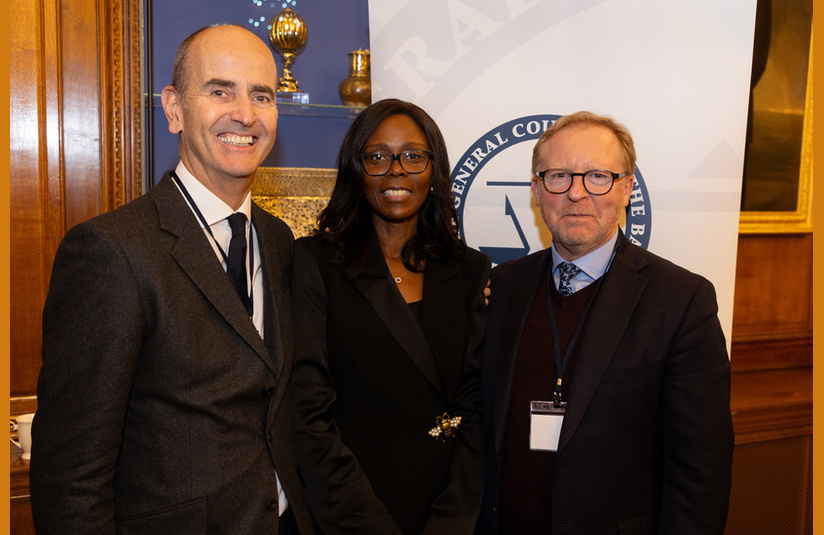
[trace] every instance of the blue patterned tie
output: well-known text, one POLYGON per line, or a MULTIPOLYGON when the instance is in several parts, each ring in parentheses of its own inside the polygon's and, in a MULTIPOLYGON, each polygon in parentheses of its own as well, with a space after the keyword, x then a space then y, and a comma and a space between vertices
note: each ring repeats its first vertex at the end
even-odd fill
POLYGON ((560 278, 559 283, 558 290, 561 295, 566 297, 572 294, 573 292, 571 285, 571 279, 575 277, 582 270, 575 265, 574 263, 563 262, 558 265, 558 269, 560 278))

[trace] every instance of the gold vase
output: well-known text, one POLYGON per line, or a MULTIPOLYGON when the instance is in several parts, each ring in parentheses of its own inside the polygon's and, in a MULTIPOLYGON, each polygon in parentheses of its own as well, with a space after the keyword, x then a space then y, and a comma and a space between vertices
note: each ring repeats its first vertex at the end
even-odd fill
POLYGON ((278 83, 277 92, 299 92, 299 83, 292 75, 289 68, 294 64, 295 56, 305 44, 307 36, 307 28, 302 18, 287 7, 273 18, 270 39, 274 48, 281 55, 283 62, 282 75, 278 83))
POLYGON ((368 49, 364 51, 359 49, 348 54, 350 63, 350 74, 339 84, 339 95, 342 103, 348 106, 367 107, 371 102, 370 54, 368 49))

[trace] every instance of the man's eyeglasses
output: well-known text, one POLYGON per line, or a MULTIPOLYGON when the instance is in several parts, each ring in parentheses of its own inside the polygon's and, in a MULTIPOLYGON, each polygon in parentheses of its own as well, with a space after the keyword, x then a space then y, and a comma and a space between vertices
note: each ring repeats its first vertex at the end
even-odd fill
POLYGON ((549 193, 558 194, 566 193, 571 187, 575 176, 581 176, 585 190, 592 195, 606 195, 612 188, 615 180, 627 175, 627 173, 615 173, 604 170, 591 170, 584 173, 574 173, 568 170, 562 169, 550 169, 536 173, 541 178, 544 186, 549 193))
POLYGON ((433 153, 427 150, 408 150, 397 154, 381 151, 372 152, 360 155, 360 159, 364 170, 368 175, 375 176, 385 175, 389 171, 395 160, 398 160, 403 170, 411 174, 416 174, 424 172, 427 168, 433 153))

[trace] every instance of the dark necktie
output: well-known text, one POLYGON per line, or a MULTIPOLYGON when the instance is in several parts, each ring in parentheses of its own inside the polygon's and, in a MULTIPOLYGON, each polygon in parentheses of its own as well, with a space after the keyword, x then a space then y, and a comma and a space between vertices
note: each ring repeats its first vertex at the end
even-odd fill
POLYGON ((582 271, 574 263, 563 262, 558 265, 559 274, 560 278, 558 288, 559 293, 563 296, 570 296, 573 292, 571 285, 571 279, 575 277, 575 276, 582 271))
POLYGON ((246 216, 242 213, 234 213, 227 218, 232 234, 227 257, 228 261, 227 266, 227 271, 234 286, 245 305, 249 301, 247 286, 246 265, 245 267, 247 245, 245 233, 246 227, 246 216))

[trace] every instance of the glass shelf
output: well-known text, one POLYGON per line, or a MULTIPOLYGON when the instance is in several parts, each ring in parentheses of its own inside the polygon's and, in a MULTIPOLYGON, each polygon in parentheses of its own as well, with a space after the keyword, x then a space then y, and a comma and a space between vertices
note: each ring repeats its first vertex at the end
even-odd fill
POLYGON ((283 115, 304 116, 322 117, 343 118, 353 118, 357 116, 363 108, 353 106, 322 104, 308 104, 285 102, 278 102, 278 112, 283 115))
MULTIPOLYGON (((334 118, 351 119, 355 118, 363 109, 362 107, 339 105, 304 103, 282 102, 277 102, 279 115, 334 118)), ((160 94, 152 94, 152 108, 161 108, 160 94)))

